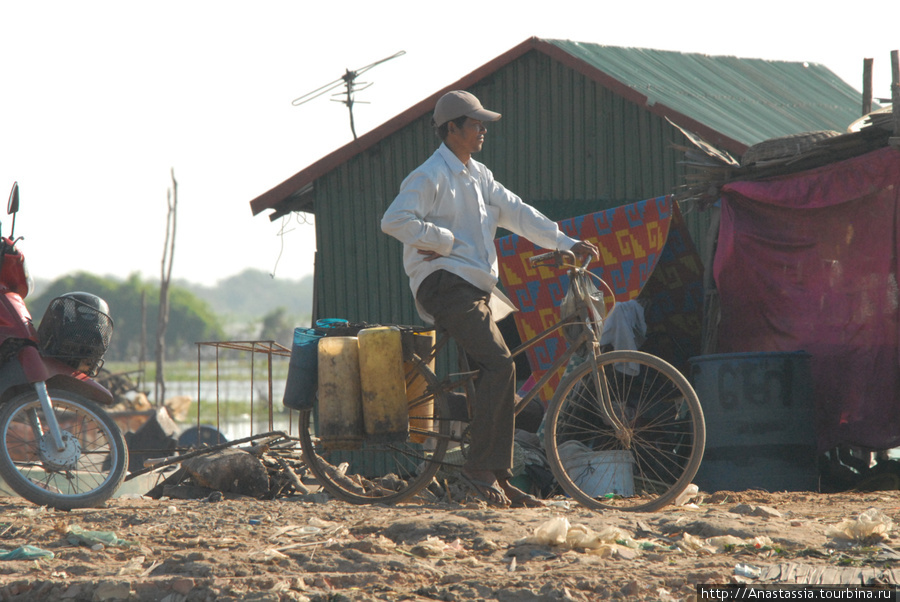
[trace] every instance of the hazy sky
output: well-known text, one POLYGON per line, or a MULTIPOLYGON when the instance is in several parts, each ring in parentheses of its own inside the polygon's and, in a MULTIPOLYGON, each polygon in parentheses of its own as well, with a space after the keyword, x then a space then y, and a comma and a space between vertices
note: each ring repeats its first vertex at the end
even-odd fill
MULTIPOLYGON (((134 272, 159 277, 171 168, 178 182, 178 220, 174 276, 211 285, 250 266, 292 280, 313 273, 314 228, 300 216, 271 223, 266 215, 252 216, 249 201, 352 139, 346 106, 325 96, 295 107, 292 100, 344 74, 404 50, 406 54, 373 68, 359 79, 375 84, 357 95, 354 116, 359 136, 532 36, 635 47, 821 63, 860 90, 863 58, 875 58, 875 96, 890 95, 890 51, 900 48, 900 3, 892 1, 853 10, 844 3, 768 1, 729 4, 704 0, 624 2, 558 0, 545 4, 486 1, 449 10, 446 3, 411 1, 286 2, 172 1, 139 2, 84 0, 80 2, 2 2, 0 16, 0 196, 18 179, 23 202, 15 226, 34 277, 53 278, 78 270, 125 277, 134 272)), ((0 214, 4 235, 11 220, 0 214)))

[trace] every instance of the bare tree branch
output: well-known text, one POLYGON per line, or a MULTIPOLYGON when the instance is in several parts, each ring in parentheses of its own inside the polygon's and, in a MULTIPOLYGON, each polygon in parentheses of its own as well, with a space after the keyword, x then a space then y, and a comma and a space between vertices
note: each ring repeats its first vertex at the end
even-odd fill
POLYGON ((174 257, 177 219, 177 182, 174 175, 174 167, 171 171, 172 188, 167 191, 167 203, 168 207, 164 248, 161 264, 161 273, 158 326, 157 332, 156 375, 154 399, 158 407, 165 402, 165 378, 164 374, 165 352, 165 333, 167 328, 169 316, 169 291, 174 257))

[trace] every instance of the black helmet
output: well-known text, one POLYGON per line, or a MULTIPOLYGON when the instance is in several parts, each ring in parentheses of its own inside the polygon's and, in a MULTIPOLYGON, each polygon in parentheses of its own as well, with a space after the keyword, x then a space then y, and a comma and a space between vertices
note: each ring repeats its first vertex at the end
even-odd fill
POLYGON ((53 357, 91 376, 95 375, 102 363, 102 358, 108 348, 113 330, 113 323, 108 314, 109 308, 106 302, 98 296, 83 292, 74 292, 64 294, 52 300, 44 314, 38 329, 41 353, 45 356, 53 357))
POLYGON ((62 295, 59 297, 72 299, 75 303, 67 304, 67 308, 75 311, 77 315, 67 315, 66 319, 76 319, 76 318, 97 320, 95 312, 99 312, 109 317, 109 308, 107 303, 101 298, 88 292, 70 292, 62 295))

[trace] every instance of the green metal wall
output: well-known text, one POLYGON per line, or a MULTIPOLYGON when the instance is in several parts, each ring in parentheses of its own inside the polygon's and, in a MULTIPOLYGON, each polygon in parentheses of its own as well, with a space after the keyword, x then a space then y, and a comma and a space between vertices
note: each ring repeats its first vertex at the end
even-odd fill
MULTIPOLYGON (((489 125, 484 149, 476 158, 492 170, 496 179, 553 219, 558 220, 673 192, 682 181, 681 156, 670 145, 685 143, 683 136, 667 122, 616 95, 573 70, 540 53, 532 51, 470 88, 486 107, 503 113, 501 121, 489 125)), ((430 127, 430 113, 316 181, 317 284, 317 316, 378 323, 420 324, 402 265, 400 244, 380 231, 381 215, 396 195, 403 178, 432 153, 439 143, 430 127)), ((703 239, 709 220, 704 214, 688 214, 688 224, 696 242, 703 239)))

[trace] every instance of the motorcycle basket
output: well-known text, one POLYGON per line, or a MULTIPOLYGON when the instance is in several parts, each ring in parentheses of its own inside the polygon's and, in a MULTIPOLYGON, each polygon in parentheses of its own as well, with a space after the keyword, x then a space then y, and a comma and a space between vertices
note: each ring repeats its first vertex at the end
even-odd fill
POLYGON ((52 300, 44 314, 38 329, 42 356, 54 358, 90 376, 95 376, 103 364, 103 357, 109 345, 113 330, 113 322, 109 315, 74 296, 65 295, 52 300))

